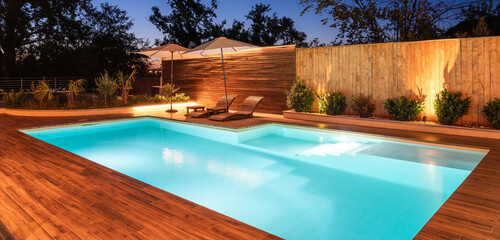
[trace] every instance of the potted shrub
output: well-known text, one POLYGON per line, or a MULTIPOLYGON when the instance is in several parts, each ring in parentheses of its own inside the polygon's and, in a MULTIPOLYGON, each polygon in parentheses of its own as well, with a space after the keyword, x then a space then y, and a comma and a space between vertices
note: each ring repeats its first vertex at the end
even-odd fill
POLYGON ((287 97, 287 106, 293 109, 297 112, 308 112, 311 106, 314 101, 314 96, 313 92, 310 87, 305 85, 304 81, 299 80, 295 79, 290 89, 291 90, 284 90, 287 97))
POLYGON ((434 102, 434 106, 436 114, 438 118, 438 123, 446 125, 452 125, 468 112, 471 102, 469 97, 462 99, 462 92, 449 92, 446 88, 440 92, 440 93, 436 94, 436 98, 434 102))

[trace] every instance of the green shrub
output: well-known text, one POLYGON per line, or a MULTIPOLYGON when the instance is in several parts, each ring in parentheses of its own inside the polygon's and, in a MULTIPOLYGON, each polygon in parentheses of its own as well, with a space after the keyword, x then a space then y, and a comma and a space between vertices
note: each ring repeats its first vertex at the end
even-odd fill
POLYGON ((500 129, 500 99, 496 98, 492 101, 489 101, 485 107, 484 105, 483 112, 486 116, 489 123, 493 126, 498 129, 500 129))
POLYGON ((74 108, 80 109, 84 109, 95 108, 97 105, 98 107, 99 101, 98 96, 95 94, 85 93, 81 93, 83 94, 79 94, 75 99, 74 104, 74 108))
POLYGON ((156 94, 152 99, 153 102, 160 103, 166 103, 168 101, 167 97, 164 96, 159 94, 156 94))
POLYGON ((446 88, 440 92, 440 93, 436 94, 436 98, 434 102, 434 106, 436 114, 438 118, 438 122, 445 125, 452 125, 468 112, 471 102, 469 97, 462 99, 462 92, 448 92, 446 88))
POLYGON ((190 100, 190 97, 186 95, 184 94, 186 93, 176 93, 173 97, 173 101, 176 102, 186 102, 190 100))
POLYGON ((54 107, 57 108, 61 108, 65 106, 68 101, 68 96, 66 94, 60 93, 54 93, 54 107))
POLYGON ((175 88, 175 84, 170 85, 170 83, 166 83, 161 87, 159 91, 159 95, 160 95, 164 96, 168 98, 169 97, 175 93, 179 90, 179 88, 175 88))
POLYGON ((290 90, 284 90, 287 97, 287 106, 293 109, 298 112, 305 112, 309 110, 314 100, 314 96, 311 88, 305 85, 304 81, 299 81, 297 78, 293 83, 290 90))
POLYGON ((384 104, 384 107, 395 120, 402 121, 410 121, 415 120, 419 113, 423 112, 423 105, 416 100, 409 99, 403 96, 403 97, 391 99, 387 99, 384 104))
POLYGON ((144 95, 130 95, 128 98, 129 103, 134 104, 140 104, 147 103, 151 102, 152 98, 153 100, 154 98, 147 94, 142 94, 144 95))
POLYGON ((23 107, 26 103, 27 97, 27 93, 23 90, 18 91, 20 92, 15 93, 14 90, 12 90, 8 93, 4 93, 3 100, 4 106, 8 108, 19 108, 23 107))
POLYGON ((371 96, 365 96, 361 94, 357 96, 357 97, 353 95, 351 98, 351 107, 353 111, 357 112, 360 116, 360 117, 365 118, 371 117, 376 108, 375 104, 371 96))
POLYGON ((339 115, 346 110, 346 98, 339 92, 328 92, 326 93, 316 94, 319 100, 318 106, 320 110, 321 113, 325 113, 328 115, 339 115))

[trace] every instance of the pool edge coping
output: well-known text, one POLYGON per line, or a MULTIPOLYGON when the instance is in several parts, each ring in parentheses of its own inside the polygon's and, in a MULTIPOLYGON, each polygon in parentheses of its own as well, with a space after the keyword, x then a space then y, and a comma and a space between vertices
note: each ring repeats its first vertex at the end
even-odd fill
POLYGON ((422 140, 414 140, 407 138, 390 136, 378 134, 365 133, 361 132, 346 130, 335 129, 324 127, 307 126, 296 124, 276 122, 272 122, 262 123, 244 127, 234 127, 222 126, 211 124, 201 123, 169 118, 147 115, 144 116, 130 117, 114 119, 86 121, 77 123, 70 123, 18 129, 17 130, 24 133, 33 131, 54 129, 68 127, 72 127, 90 125, 105 123, 119 122, 143 119, 152 119, 173 122, 202 127, 207 127, 220 130, 233 132, 237 133, 270 126, 277 126, 309 131, 316 131, 335 134, 343 134, 356 137, 375 138, 373 139, 420 145, 458 150, 484 153, 486 154, 492 149, 488 147, 476 146, 461 144, 440 143, 422 140))

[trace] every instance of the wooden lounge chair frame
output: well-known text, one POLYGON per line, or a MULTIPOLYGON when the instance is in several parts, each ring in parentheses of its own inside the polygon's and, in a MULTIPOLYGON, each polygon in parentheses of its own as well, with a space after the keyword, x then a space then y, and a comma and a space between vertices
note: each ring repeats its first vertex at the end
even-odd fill
POLYGON ((218 121, 225 121, 250 118, 253 116, 253 113, 257 107, 264 97, 256 96, 251 96, 247 98, 246 98, 242 104, 239 110, 233 113, 223 113, 215 115, 214 115, 208 118, 211 120, 218 121))
MULTIPOLYGON (((207 117, 214 114, 223 113, 227 111, 226 104, 226 97, 222 96, 217 102, 214 108, 207 108, 204 110, 202 110, 206 108, 204 106, 196 106, 196 108, 188 107, 187 108, 187 112, 185 115, 186 117, 199 118, 207 117), (189 112, 189 108, 194 110, 194 112, 189 112), (198 109, 203 109, 201 110, 198 109)), ((238 95, 229 95, 227 96, 228 102, 228 106, 230 106, 234 101, 237 96, 238 95)))

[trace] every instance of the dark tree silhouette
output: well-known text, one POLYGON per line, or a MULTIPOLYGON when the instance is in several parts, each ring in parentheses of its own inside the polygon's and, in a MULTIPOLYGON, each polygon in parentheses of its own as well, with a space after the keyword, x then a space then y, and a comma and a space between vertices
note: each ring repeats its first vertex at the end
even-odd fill
POLYGON ((153 23, 165 36, 162 40, 158 40, 156 44, 160 44, 173 43, 190 48, 194 47, 212 38, 212 33, 218 30, 220 31, 220 26, 214 23, 214 18, 216 18, 215 10, 217 7, 216 0, 212 0, 209 6, 205 5, 198 0, 168 0, 167 3, 172 10, 170 14, 166 15, 162 14, 157 6, 152 7, 153 14, 149 17, 149 21, 153 23))
POLYGON ((345 41, 348 44, 353 44, 408 41, 431 39, 439 37, 443 31, 442 26, 449 21, 454 20, 463 8, 480 2, 482 0, 460 1, 450 1, 438 0, 434 1, 428 0, 389 0, 385 1, 367 0, 301 0, 300 3, 304 8, 302 14, 308 11, 312 10, 317 14, 323 14, 326 16, 321 22, 339 30, 335 43, 340 44, 345 41))
POLYGON ((112 71, 119 70, 129 71, 132 66, 143 70, 146 64, 142 56, 134 53, 143 42, 130 32, 132 22, 124 11, 115 6, 103 4, 99 7, 93 6, 90 0, 54 0, 44 1, 28 0, 22 1, 14 0, 0 1, 0 45, 4 51, 0 51, 1 73, 3 77, 24 76, 74 76, 92 78, 96 76, 105 69, 112 71))
POLYGON ((278 43, 285 44, 300 44, 307 38, 306 34, 295 29, 294 22, 291 18, 286 17, 278 18, 276 13, 269 15, 271 8, 269 4, 258 4, 254 6, 246 17, 246 18, 252 22, 248 31, 250 35, 250 42, 256 45, 266 46, 267 45, 274 45, 278 43))
POLYGON ((462 16, 460 16, 464 19, 457 24, 449 28, 445 35, 445 36, 450 37, 466 37, 471 36, 475 37, 486 36, 496 36, 500 35, 500 2, 492 0, 484 0, 479 3, 468 7, 462 10, 462 16))
POLYGON ((172 9, 171 13, 167 15, 163 15, 157 6, 152 8, 153 13, 148 19, 165 35, 163 39, 155 41, 157 45, 169 43, 175 43, 187 47, 192 48, 217 37, 222 36, 262 46, 281 44, 301 44, 306 38, 306 34, 295 29, 294 21, 290 18, 286 17, 278 18, 276 13, 270 14, 271 9, 270 5, 262 4, 256 4, 245 18, 250 21, 250 27, 246 30, 244 21, 234 20, 231 26, 224 28, 226 24, 225 20, 218 24, 214 21, 216 17, 215 11, 217 7, 215 0, 212 0, 209 6, 205 5, 198 0, 168 0, 167 3, 172 9))

